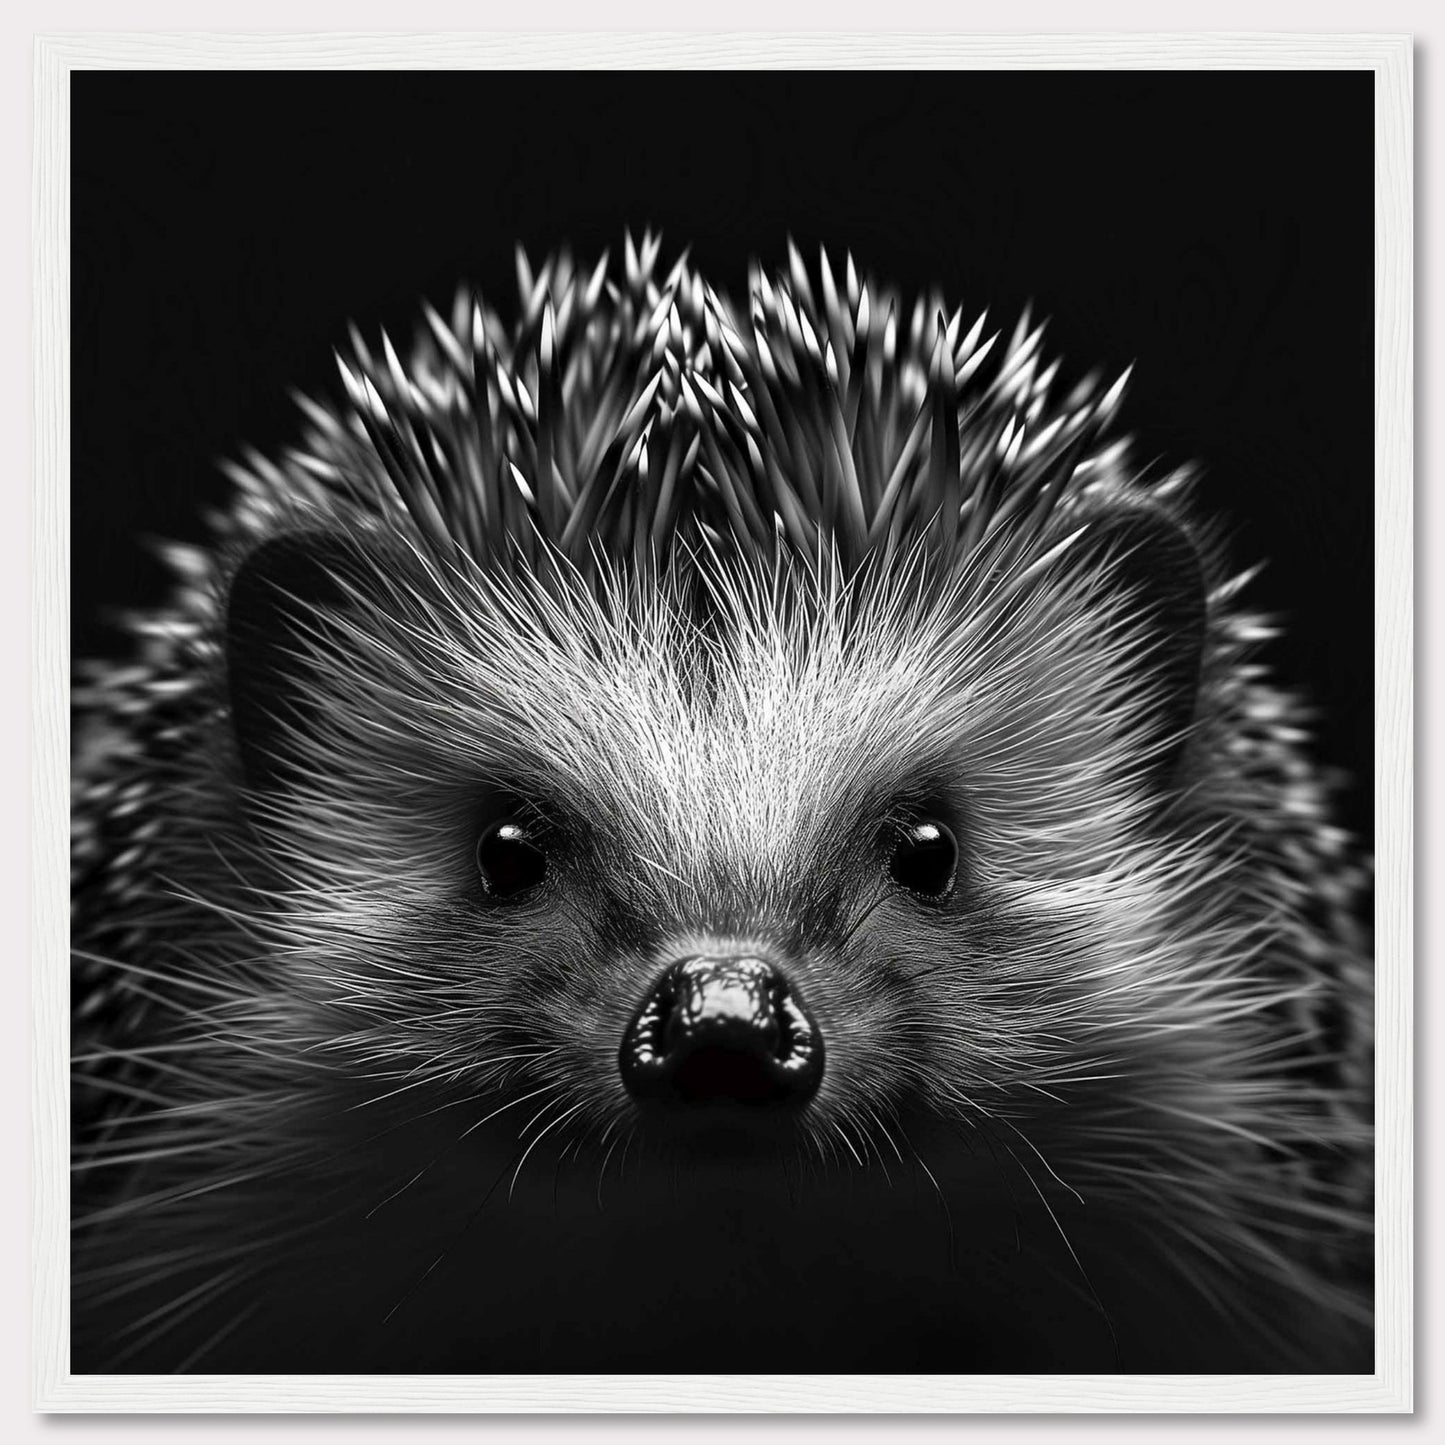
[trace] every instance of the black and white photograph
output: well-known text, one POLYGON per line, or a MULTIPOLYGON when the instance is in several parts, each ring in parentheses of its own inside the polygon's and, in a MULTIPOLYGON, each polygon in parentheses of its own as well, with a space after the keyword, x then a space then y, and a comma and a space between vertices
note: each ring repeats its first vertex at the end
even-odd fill
POLYGON ((77 71, 69 77, 71 846, 69 1340, 73 1375, 1370 1375, 1376 1369, 1375 820, 1375 76, 1369 69, 77 71))

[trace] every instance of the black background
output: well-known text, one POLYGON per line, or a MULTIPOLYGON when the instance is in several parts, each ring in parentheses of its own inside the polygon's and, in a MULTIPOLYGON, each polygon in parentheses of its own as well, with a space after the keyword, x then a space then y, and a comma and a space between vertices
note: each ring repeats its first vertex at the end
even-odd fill
POLYGON ((350 321, 408 336, 422 296, 444 304, 462 279, 478 285, 505 317, 515 295, 513 244, 520 239, 535 259, 565 241, 586 261, 648 224, 664 231, 664 265, 687 243, 704 274, 737 295, 750 257, 780 265, 789 233, 810 258, 820 241, 911 295, 937 283, 950 301, 1006 325, 1032 300, 1069 377, 1137 362, 1126 416, 1143 458, 1204 464, 1203 502, 1225 525, 1237 563, 1270 562, 1248 596, 1288 624, 1269 660, 1318 706, 1319 755, 1355 775, 1345 821, 1368 835, 1373 722, 1372 79, 1368 73, 194 74, 78 73, 72 77, 72 417, 73 641, 76 657, 118 648, 108 612, 161 600, 166 578, 145 536, 203 537, 202 509, 226 496, 216 462, 248 443, 268 452, 295 439, 290 387, 336 395, 331 351, 350 321))

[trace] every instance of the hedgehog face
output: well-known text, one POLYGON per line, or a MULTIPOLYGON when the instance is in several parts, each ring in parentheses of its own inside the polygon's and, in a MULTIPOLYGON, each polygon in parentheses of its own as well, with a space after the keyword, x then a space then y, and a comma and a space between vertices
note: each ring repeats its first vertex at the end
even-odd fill
POLYGON ((125 1165, 122 1206, 99 1194, 101 1292, 90 1314, 91 1359, 170 1368, 189 1329, 239 1368, 490 1370, 637 1368, 617 1347, 652 1339, 656 1368, 785 1369, 802 1337, 827 1369, 1097 1368, 1098 1314, 1068 1317, 1072 1281, 1132 1327, 1134 1357, 1162 1369, 1254 1369, 1289 1350, 1240 1345, 1239 1320, 1281 1321, 1249 1281, 1277 1280, 1321 1322, 1358 1303, 1304 1259, 1327 1222, 1361 1260, 1369 1212, 1311 1161, 1363 1159, 1368 1089, 1337 1077, 1342 1015, 1369 1016, 1367 949, 1339 917, 1356 887, 1283 698, 1245 660, 1261 621, 1237 609, 1187 504, 1188 474, 1137 474, 1113 425, 1124 384, 1085 379, 1065 395, 1028 319, 1007 340, 929 297, 909 308, 856 273, 752 275, 746 306, 732 306, 682 261, 664 279, 652 239, 615 275, 519 261, 523 313, 511 328, 467 292, 402 355, 352 338, 340 407, 308 401, 300 447, 230 468, 237 492, 210 551, 175 549, 178 597, 146 627, 143 654, 89 697, 108 744, 82 771, 76 957, 110 983, 77 1010, 125 1008, 93 1071, 126 1110, 81 1150, 91 1181, 125 1165), (967 1220, 967 1264, 941 1270, 890 1160, 967 1220), (539 1197, 578 1162, 585 1212, 539 1197), (1213 1345, 1194 1351, 1188 1331, 1223 1298, 1213 1345), (155 1291, 110 1283, 139 1265, 155 1291))
POLYGON ((871 1139, 920 1107, 955 1121, 1036 1112, 1040 1100, 1092 1077, 1110 1057, 1111 1016, 1099 980, 1168 968, 1183 875, 1201 864, 1184 843, 1161 841, 1153 770, 1164 688, 1139 588, 1094 557, 1029 582, 916 567, 855 575, 719 566, 657 578, 645 588, 499 584, 483 575, 451 575, 367 541, 288 537, 257 554, 232 584, 230 625, 233 704, 263 854, 288 882, 275 952, 319 1035, 346 1058, 474 1091, 480 1102, 546 1090, 553 1124, 594 1140, 623 1123, 675 1143, 726 1117, 762 1138, 815 1148, 871 1139), (1081 1027, 1053 1026, 1072 1007, 1081 1027))

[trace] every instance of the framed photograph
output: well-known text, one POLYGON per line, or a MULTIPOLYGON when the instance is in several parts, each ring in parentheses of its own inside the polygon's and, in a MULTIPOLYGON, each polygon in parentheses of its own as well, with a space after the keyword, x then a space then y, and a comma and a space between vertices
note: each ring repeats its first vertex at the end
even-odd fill
POLYGON ((1411 1408, 1411 47, 1404 37, 480 37, 301 39, 48 36, 36 43, 37 674, 37 1405, 44 1410, 1397 1411, 1411 1408))

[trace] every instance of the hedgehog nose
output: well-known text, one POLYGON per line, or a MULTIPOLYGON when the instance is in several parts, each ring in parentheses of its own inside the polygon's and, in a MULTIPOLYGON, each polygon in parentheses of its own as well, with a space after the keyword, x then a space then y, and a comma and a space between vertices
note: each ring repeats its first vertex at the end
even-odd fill
POLYGON ((668 968, 655 983, 625 1033, 619 1057, 622 1080, 635 1099, 691 1106, 710 1104, 801 1105, 816 1091, 823 1072, 823 1040, 797 992, 771 962, 750 955, 688 958, 668 968))

